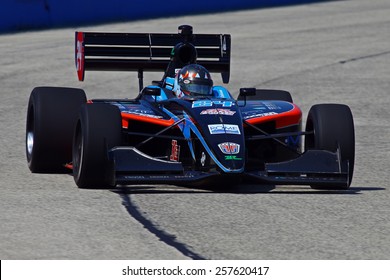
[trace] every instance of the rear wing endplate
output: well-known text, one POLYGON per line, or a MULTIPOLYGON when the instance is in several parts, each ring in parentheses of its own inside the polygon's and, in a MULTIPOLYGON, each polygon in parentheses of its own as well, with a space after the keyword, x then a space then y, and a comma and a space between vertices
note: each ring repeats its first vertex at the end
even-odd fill
MULTIPOLYGON (((137 71, 141 78, 144 71, 151 72, 165 72, 171 60, 173 47, 188 40, 183 34, 147 33, 109 33, 87 32, 76 32, 75 45, 75 58, 77 71, 79 80, 83 82, 85 75, 85 71, 137 71)), ((221 73, 223 82, 228 84, 230 73, 231 36, 227 34, 191 34, 191 39, 190 43, 196 47, 197 57, 196 63, 200 64, 211 72, 221 73)))

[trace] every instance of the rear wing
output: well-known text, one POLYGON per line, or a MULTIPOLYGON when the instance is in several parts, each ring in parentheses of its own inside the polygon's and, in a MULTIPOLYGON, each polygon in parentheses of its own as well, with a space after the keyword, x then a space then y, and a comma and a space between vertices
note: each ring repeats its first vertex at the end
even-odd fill
MULTIPOLYGON (((192 35, 192 27, 188 26, 179 26, 179 34, 151 33, 108 33, 86 32, 76 32, 75 45, 75 54, 76 66, 79 80, 83 82, 85 75, 85 71, 136 71, 139 73, 140 85, 142 85, 143 71, 154 72, 163 72, 167 74, 168 68, 173 59, 175 47, 181 45, 195 47, 197 56, 196 63, 200 64, 211 72, 221 73, 223 82, 228 84, 230 72, 231 37, 227 34, 200 34, 192 35)), ((183 48, 184 52, 188 52, 188 48, 183 48)))

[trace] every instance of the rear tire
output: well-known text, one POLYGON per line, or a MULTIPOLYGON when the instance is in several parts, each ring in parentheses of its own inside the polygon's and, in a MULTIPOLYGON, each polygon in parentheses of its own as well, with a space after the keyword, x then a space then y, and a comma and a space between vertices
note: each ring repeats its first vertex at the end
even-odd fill
MULTIPOLYGON (((348 161, 349 176, 347 186, 335 186, 331 189, 348 189, 351 183, 354 169, 355 153, 355 138, 353 117, 350 109, 347 105, 337 104, 319 104, 312 106, 309 112, 306 124, 306 131, 313 131, 314 133, 305 137, 305 150, 314 149, 326 150, 329 151, 334 152, 339 148, 340 150, 342 162, 348 161)), ((330 188, 324 186, 312 185, 311 188, 322 189, 330 188)))
POLYGON ((86 104, 81 109, 80 116, 75 129, 73 144, 73 174, 75 182, 79 188, 110 188, 116 186, 113 177, 113 169, 108 157, 108 153, 109 149, 121 145, 121 135, 122 121, 119 108, 115 106, 107 104, 86 104))
POLYGON ((86 103, 86 96, 84 91, 80 89, 68 88, 46 87, 36 87, 32 92, 29 99, 26 124, 26 155, 29 169, 34 173, 69 173, 69 169, 65 169, 64 165, 72 161, 72 147, 73 131, 81 105, 86 103))

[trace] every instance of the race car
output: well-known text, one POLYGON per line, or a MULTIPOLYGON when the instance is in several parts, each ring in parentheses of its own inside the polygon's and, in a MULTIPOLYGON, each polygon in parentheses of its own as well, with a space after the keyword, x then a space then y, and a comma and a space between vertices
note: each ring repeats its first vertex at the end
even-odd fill
POLYGON ((353 117, 349 106, 341 104, 319 104, 312 106, 308 113, 304 131, 302 127, 302 111, 293 101, 290 93, 283 90, 241 88, 236 100, 225 87, 213 85, 207 95, 177 97, 175 93, 175 83, 181 70, 190 65, 200 65, 212 73, 221 73, 223 83, 229 83, 230 71, 231 39, 230 34, 194 34, 190 25, 181 25, 178 33, 113 33, 75 32, 75 59, 79 81, 84 80, 86 71, 138 71, 139 95, 133 99, 99 99, 87 100, 85 92, 80 88, 38 87, 33 89, 28 104, 26 131, 26 150, 28 166, 32 173, 72 173, 78 188, 112 188, 118 185, 149 184, 171 184, 191 187, 239 184, 246 181, 275 185, 305 185, 320 189, 349 189, 353 177, 355 153, 355 139, 353 117), (163 78, 143 87, 143 75, 145 71, 162 72, 163 78))

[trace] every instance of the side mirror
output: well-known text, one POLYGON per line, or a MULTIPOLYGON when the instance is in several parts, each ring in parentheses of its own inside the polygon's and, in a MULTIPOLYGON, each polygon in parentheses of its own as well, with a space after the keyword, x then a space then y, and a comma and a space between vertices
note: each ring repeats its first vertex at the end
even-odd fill
POLYGON ((142 92, 143 95, 154 96, 160 96, 161 94, 161 89, 157 87, 147 87, 143 89, 142 92))
POLYGON ((256 88, 240 88, 239 95, 242 96, 255 96, 256 94, 256 88))
POLYGON ((240 106, 242 106, 245 107, 247 102, 247 97, 250 96, 255 96, 256 94, 256 88, 240 88, 239 93, 238 99, 239 101, 242 100, 244 101, 244 104, 240 106))

